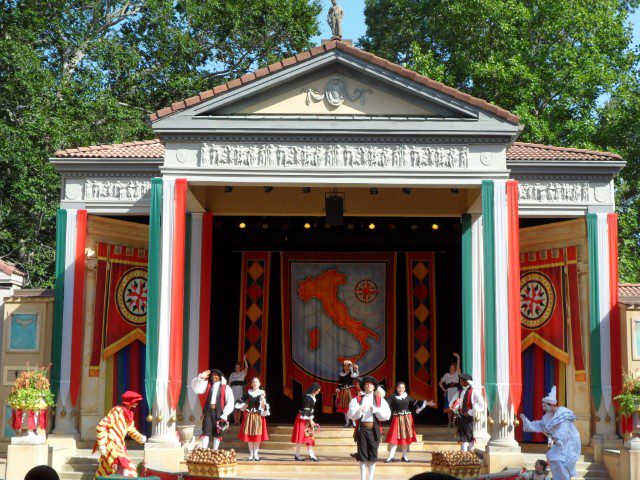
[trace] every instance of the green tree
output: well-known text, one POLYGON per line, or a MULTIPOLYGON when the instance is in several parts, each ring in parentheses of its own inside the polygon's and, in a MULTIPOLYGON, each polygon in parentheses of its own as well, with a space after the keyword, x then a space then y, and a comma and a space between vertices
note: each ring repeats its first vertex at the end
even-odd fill
POLYGON ((147 123, 148 113, 242 74, 253 68, 310 47, 310 38, 318 33, 317 17, 321 8, 318 0, 2 0, 0 4, 0 257, 17 263, 28 272, 30 286, 52 286, 55 249, 55 213, 59 200, 60 180, 48 159, 58 148, 150 138, 152 133, 147 123))
POLYGON ((590 146, 597 127, 596 113, 598 101, 604 94, 611 93, 619 80, 627 74, 635 58, 629 48, 631 40, 629 15, 638 5, 638 1, 604 0, 577 1, 573 0, 395 0, 367 0, 365 12, 367 27, 366 36, 360 40, 361 45, 370 51, 481 98, 499 105, 519 115, 525 127, 522 138, 529 141, 577 146, 590 146))

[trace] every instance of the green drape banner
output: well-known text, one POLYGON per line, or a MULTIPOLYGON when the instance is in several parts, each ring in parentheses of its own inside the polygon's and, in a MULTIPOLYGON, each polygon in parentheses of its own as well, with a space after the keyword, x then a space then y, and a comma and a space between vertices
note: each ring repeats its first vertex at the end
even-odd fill
POLYGON ((55 275, 54 319, 52 338, 52 357, 51 380, 51 387, 55 398, 57 399, 60 383, 62 348, 62 335, 63 319, 64 297, 65 261, 67 212, 63 209, 58 209, 56 215, 56 252, 55 275))
POLYGON ((495 269, 494 190, 494 185, 492 180, 483 180, 482 185, 483 240, 484 250, 484 324, 485 346, 485 387, 488 412, 492 412, 497 393, 496 337, 496 307, 495 286, 496 282, 495 269))
POLYGON ((147 337, 145 371, 145 388, 147 404, 150 412, 152 411, 156 388, 158 353, 158 328, 160 263, 161 241, 162 184, 162 178, 152 178, 149 226, 148 265, 148 291, 147 326, 146 333, 147 337))
POLYGON ((590 366, 591 370, 590 374, 592 395, 596 410, 599 409, 602 397, 601 362, 600 331, 599 312, 600 312, 599 299, 598 276, 598 244, 597 215, 592 213, 587 215, 587 227, 589 262, 589 315, 590 337, 590 366))
POLYGON ((462 371, 468 373, 472 372, 473 366, 473 280, 472 257, 472 221, 471 214, 464 214, 462 217, 462 371))

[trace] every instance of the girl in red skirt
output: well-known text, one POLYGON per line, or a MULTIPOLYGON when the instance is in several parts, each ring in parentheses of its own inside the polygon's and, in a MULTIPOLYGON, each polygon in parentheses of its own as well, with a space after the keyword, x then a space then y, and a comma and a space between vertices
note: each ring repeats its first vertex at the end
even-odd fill
POLYGON ((310 459, 313 463, 318 461, 313 451, 315 444, 313 433, 315 425, 314 418, 314 411, 316 400, 316 396, 320 393, 321 389, 319 384, 315 381, 306 391, 302 400, 302 406, 295 420, 291 438, 291 442, 295 444, 295 452, 294 457, 295 461, 305 461, 300 455, 301 445, 306 445, 310 459))
POLYGON ((244 412, 243 418, 238 437, 242 441, 247 443, 250 454, 248 460, 260 461, 258 453, 261 442, 268 440, 266 416, 270 415, 269 405, 266 401, 266 394, 260 387, 260 380, 256 377, 251 380, 251 388, 242 396, 241 400, 236 402, 236 407, 244 412))
POLYGON ((354 380, 357 380, 359 373, 358 366, 349 360, 344 360, 341 373, 339 371, 338 388, 335 389, 337 394, 336 403, 336 408, 337 412, 343 413, 345 420, 344 428, 350 428, 351 423, 347 416, 350 401, 357 394, 354 390, 354 380))
POLYGON ((388 402, 392 413, 391 422, 386 438, 386 442, 392 445, 386 463, 393 462, 398 445, 402 445, 402 462, 409 462, 408 456, 409 444, 416 442, 416 432, 411 409, 415 409, 416 414, 421 412, 426 406, 435 407, 436 403, 432 401, 418 401, 407 395, 404 382, 398 382, 396 385, 396 393, 391 396, 388 402))

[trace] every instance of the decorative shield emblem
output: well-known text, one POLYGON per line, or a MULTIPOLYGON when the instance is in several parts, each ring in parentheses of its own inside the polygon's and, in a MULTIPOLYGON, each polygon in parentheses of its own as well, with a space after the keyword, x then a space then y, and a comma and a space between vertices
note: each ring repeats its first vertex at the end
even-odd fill
POLYGON ((521 276, 521 289, 520 293, 521 297, 520 304, 522 326, 528 329, 538 329, 547 323, 551 317, 555 308, 556 296, 554 288, 551 281, 548 276, 541 272, 536 271, 527 273, 521 276))
POLYGON ((325 98, 329 104, 335 107, 342 105, 347 94, 347 88, 346 84, 343 80, 338 78, 335 78, 328 81, 326 86, 325 93, 325 98))
POLYGON ((132 268, 123 275, 118 284, 116 290, 116 304, 123 319, 129 323, 138 326, 146 324, 147 306, 147 268, 132 268))

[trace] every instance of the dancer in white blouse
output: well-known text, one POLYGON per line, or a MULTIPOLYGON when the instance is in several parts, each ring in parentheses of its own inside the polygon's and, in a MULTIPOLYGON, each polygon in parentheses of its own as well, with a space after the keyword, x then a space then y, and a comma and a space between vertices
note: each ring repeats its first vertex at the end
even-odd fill
POLYGON ((253 377, 251 384, 251 389, 243 395, 241 399, 236 402, 236 408, 241 409, 244 413, 243 418, 238 437, 242 441, 247 443, 250 454, 248 460, 260 461, 259 454, 260 443, 269 439, 267 428, 266 416, 270 416, 270 407, 266 400, 266 392, 259 387, 261 387, 259 378, 253 377))
POLYGON ((209 440, 212 435, 214 438, 214 450, 218 450, 222 439, 222 435, 228 416, 234 410, 234 398, 232 390, 228 386, 225 378, 220 370, 215 369, 204 371, 191 381, 191 386, 194 392, 199 395, 205 394, 206 399, 203 411, 202 435, 200 438, 202 448, 208 448, 209 440))
MULTIPOLYGON (((243 357, 244 369, 239 361, 235 365, 235 371, 230 374, 229 379, 229 384, 232 390, 235 399, 240 399, 244 392, 245 379, 248 371, 248 366, 246 354, 243 357)), ((238 409, 234 409, 233 414, 235 425, 239 424, 243 413, 238 409)))

